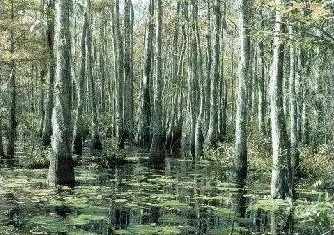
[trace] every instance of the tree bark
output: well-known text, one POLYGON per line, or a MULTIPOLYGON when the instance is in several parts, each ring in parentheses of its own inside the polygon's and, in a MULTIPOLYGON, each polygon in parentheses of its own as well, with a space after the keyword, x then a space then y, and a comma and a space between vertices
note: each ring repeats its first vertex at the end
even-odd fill
POLYGON ((69 25, 70 25, 69 17, 70 9, 70 4, 68 0, 57 0, 55 6, 55 48, 56 62, 55 85, 55 104, 53 110, 52 124, 53 128, 52 143, 52 155, 50 159, 49 175, 48 182, 50 186, 65 185, 73 187, 75 183, 72 154, 72 114, 72 86, 70 62, 71 41, 69 25))
MULTIPOLYGON (((93 74, 93 66, 94 62, 92 50, 92 20, 91 5, 90 0, 88 0, 88 20, 86 40, 87 60, 86 68, 87 70, 86 75, 87 73, 87 78, 90 83, 91 106, 91 112, 92 117, 91 126, 91 149, 94 150, 100 150, 102 149, 102 145, 100 136, 99 131, 99 127, 97 109, 97 100, 96 93, 95 78, 93 74)), ((96 53, 93 54, 96 55, 96 53)))
MULTIPOLYGON (((201 49, 199 29, 197 17, 198 13, 197 6, 193 13, 195 28, 196 47, 197 53, 196 52, 197 58, 196 60, 195 55, 193 60, 194 72, 196 72, 198 77, 197 81, 197 85, 199 92, 199 98, 197 98, 196 105, 197 107, 199 104, 199 109, 195 123, 195 149, 194 154, 195 152, 195 158, 197 158, 203 154, 204 136, 203 126, 204 118, 205 106, 204 108, 205 102, 204 98, 205 92, 205 82, 203 68, 203 57, 201 49)), ((198 4, 197 0, 194 4, 198 4)))
POLYGON ((83 110, 84 106, 85 95, 84 95, 86 76, 86 41, 88 22, 88 17, 87 12, 85 12, 84 17, 84 22, 82 31, 81 42, 81 63, 80 74, 79 78, 77 82, 77 92, 78 104, 76 116, 76 120, 74 129, 73 152, 78 155, 82 155, 84 132, 83 110))
POLYGON ((238 187, 244 187, 247 174, 247 109, 247 86, 249 77, 250 69, 250 39, 249 35, 250 13, 250 0, 242 0, 240 7, 240 14, 239 18, 240 24, 240 42, 241 40, 238 77, 237 92, 236 128, 235 137, 235 163, 236 177, 235 179, 238 187))
MULTIPOLYGON (((185 115, 184 119, 182 145, 183 151, 185 155, 192 156, 194 160, 196 158, 196 150, 199 155, 201 151, 200 134, 201 129, 198 129, 197 132, 198 136, 196 137, 195 133, 196 125, 196 119, 198 114, 197 110, 198 104, 197 105, 198 97, 198 85, 197 81, 198 73, 198 55, 197 32, 197 17, 198 13, 197 4, 198 4, 196 0, 192 0, 189 6, 188 23, 189 21, 188 32, 188 67, 187 90, 187 103, 185 115), (197 145, 196 147, 195 137, 198 141, 197 145)), ((200 123, 197 124, 200 125, 200 123)), ((197 127, 200 128, 200 126, 197 127)))
POLYGON ((164 138, 162 124, 162 79, 162 19, 163 13, 162 0, 157 0, 156 3, 156 35, 155 33, 156 40, 154 60, 155 62, 155 71, 153 79, 153 87, 154 91, 153 104, 152 135, 152 141, 150 153, 150 159, 156 166, 160 166, 164 164, 165 158, 165 153, 164 138))
POLYGON ((47 95, 48 93, 45 110, 45 115, 43 128, 42 135, 42 146, 49 146, 51 142, 52 128, 52 111, 54 103, 54 88, 55 68, 54 43, 54 33, 55 24, 54 22, 55 18, 54 13, 55 15, 55 0, 48 0, 47 7, 47 44, 49 61, 48 64, 48 88, 47 95))
POLYGON ((272 157, 273 161, 271 183, 271 194, 272 198, 283 198, 292 196, 291 160, 289 150, 289 146, 285 123, 283 104, 282 89, 283 81, 284 47, 281 41, 280 36, 281 33, 286 33, 286 26, 282 22, 282 14, 278 7, 282 4, 281 0, 276 0, 276 14, 273 47, 273 59, 271 67, 270 80, 270 109, 272 146, 272 157))
POLYGON ((266 114, 265 106, 266 108, 265 102, 266 104, 265 95, 265 65, 264 50, 264 46, 263 42, 259 42, 259 69, 260 67, 258 82, 258 129, 260 136, 265 137, 265 112, 266 114))
MULTIPOLYGON (((16 113, 16 64, 14 58, 12 58, 10 62, 9 89, 9 125, 8 136, 7 153, 7 157, 9 161, 8 163, 9 165, 13 165, 15 149, 16 131, 17 126, 16 113)), ((10 52, 13 56, 15 51, 14 33, 14 29, 10 29, 10 52)), ((11 2, 11 22, 14 22, 14 4, 13 0, 11 2)))
POLYGON ((114 67, 115 65, 116 79, 115 84, 117 88, 116 91, 117 95, 117 105, 116 114, 117 118, 116 133, 118 145, 119 148, 122 149, 124 148, 125 140, 123 115, 124 109, 123 103, 124 99, 124 68, 123 45, 123 41, 120 29, 120 21, 119 4, 119 0, 115 0, 114 3, 114 8, 112 14, 113 19, 114 49, 115 62, 114 67))
POLYGON ((215 15, 214 34, 214 41, 213 64, 213 77, 211 77, 210 90, 210 119, 209 123, 208 130, 205 141, 205 148, 217 145, 218 135, 218 110, 217 106, 218 100, 218 87, 220 76, 219 70, 220 62, 220 55, 221 23, 220 0, 215 0, 213 6, 215 15))
MULTIPOLYGON (((296 90, 296 86, 295 82, 296 76, 296 66, 295 56, 296 50, 294 47, 294 45, 290 45, 290 52, 289 50, 290 56, 290 64, 289 85, 289 89, 290 123, 290 145, 291 163, 293 174, 291 175, 295 175, 294 174, 298 168, 299 162, 298 142, 297 127, 297 111, 296 90)), ((293 35, 293 29, 291 25, 289 28, 290 39, 292 39, 293 35)))
POLYGON ((210 102, 211 86, 211 82, 212 62, 212 42, 211 44, 212 38, 211 33, 212 29, 211 10, 211 0, 207 0, 207 9, 208 13, 207 14, 207 19, 208 27, 205 37, 206 35, 206 76, 205 80, 206 84, 205 85, 205 114, 204 131, 205 136, 208 132, 210 120, 210 102))
POLYGON ((44 88, 45 84, 45 73, 46 73, 44 69, 42 69, 40 73, 40 90, 39 107, 40 122, 39 126, 38 137, 41 138, 42 136, 44 123, 45 121, 45 104, 44 106, 45 100, 45 92, 44 88))
POLYGON ((133 128, 134 124, 133 115, 133 63, 132 59, 133 57, 132 53, 133 53, 132 43, 133 27, 132 4, 131 0, 125 0, 124 4, 124 110, 123 114, 124 126, 124 133, 125 137, 128 141, 132 142, 134 138, 134 132, 133 128))
POLYGON ((150 0, 148 12, 149 12, 147 23, 148 23, 146 33, 144 53, 143 75, 142 80, 142 100, 141 105, 138 125, 137 142, 140 146, 148 148, 151 146, 151 132, 150 128, 151 124, 151 85, 150 87, 152 76, 152 60, 153 54, 154 20, 153 21, 154 13, 154 0, 150 0))

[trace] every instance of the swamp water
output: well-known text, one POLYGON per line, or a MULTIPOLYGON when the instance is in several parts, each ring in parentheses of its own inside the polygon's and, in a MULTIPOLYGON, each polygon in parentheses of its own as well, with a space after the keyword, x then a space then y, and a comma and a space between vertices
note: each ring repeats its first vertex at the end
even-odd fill
POLYGON ((195 234, 227 235, 248 234, 326 234, 332 223, 327 215, 333 208, 328 194, 321 192, 315 192, 298 190, 299 198, 292 209, 290 201, 280 200, 269 200, 269 192, 270 172, 253 172, 249 174, 247 191, 238 191, 230 181, 231 172, 215 162, 203 161, 194 164, 189 160, 167 158, 165 170, 154 170, 148 167, 145 163, 137 162, 125 164, 112 168, 103 167, 96 163, 83 164, 75 169, 78 185, 73 189, 64 188, 60 190, 49 189, 46 184, 47 169, 34 170, 24 169, 1 169, 0 196, 0 235, 29 234, 65 234, 74 235, 103 234, 107 235, 116 234, 160 235, 195 234), (293 222, 290 215, 293 211, 294 215, 293 222), (238 216, 245 213, 244 219, 238 216))

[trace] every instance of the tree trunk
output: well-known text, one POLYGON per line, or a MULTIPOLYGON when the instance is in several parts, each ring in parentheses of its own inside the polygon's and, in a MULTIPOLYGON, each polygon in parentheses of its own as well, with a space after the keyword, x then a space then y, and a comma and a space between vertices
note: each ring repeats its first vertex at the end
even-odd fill
POLYGON ((212 55, 212 45, 211 41, 212 41, 211 33, 212 29, 211 14, 211 0, 207 0, 207 12, 208 10, 207 17, 208 29, 206 33, 206 62, 206 76, 205 81, 206 79, 205 90, 205 112, 204 131, 205 136, 208 132, 210 120, 210 110, 211 106, 210 103, 211 85, 212 55))
POLYGON ((113 18, 114 50, 116 79, 115 84, 117 88, 116 92, 117 102, 117 118, 116 133, 118 145, 119 148, 123 150, 125 142, 124 125, 123 114, 124 108, 123 104, 124 92, 124 69, 123 46, 123 41, 120 29, 120 21, 119 4, 119 0, 114 1, 113 18))
POLYGON ((238 187, 244 187, 247 174, 247 106, 247 82, 250 75, 250 39, 249 35, 250 13, 250 0, 242 0, 240 7, 240 37, 241 43, 238 81, 237 88, 237 100, 236 121, 235 144, 235 159, 236 181, 238 187))
MULTIPOLYGON (((0 159, 5 158, 5 154, 4 150, 3 139, 2 126, 3 122, 1 114, 0 115, 0 159)), ((0 99, 0 101, 0 106, 2 103, 0 99)))
MULTIPOLYGON (((90 0, 88 0, 88 20, 87 31, 86 40, 87 58, 87 62, 86 66, 87 72, 86 71, 88 81, 90 82, 91 108, 92 113, 91 132, 91 149, 94 150, 100 150, 102 149, 102 145, 99 132, 99 127, 97 111, 97 102, 95 82, 95 78, 93 74, 93 66, 94 62, 92 50, 92 20, 91 5, 90 0)), ((96 53, 93 54, 96 55, 96 53)))
POLYGON ((70 7, 69 1, 65 0, 57 0, 55 6, 55 48, 56 62, 55 85, 55 104, 53 110, 52 124, 53 128, 52 143, 52 155, 50 159, 49 175, 48 182, 50 186, 67 185, 73 187, 75 183, 72 154, 72 114, 72 86, 70 62, 71 40, 69 27, 70 23, 69 19, 70 7))
POLYGON ((213 77, 211 77, 210 90, 210 118, 208 130, 205 141, 205 147, 207 148, 211 146, 215 146, 217 142, 218 138, 218 110, 217 106, 218 100, 218 87, 220 76, 219 70, 220 64, 220 55, 221 23, 220 0, 215 0, 213 5, 215 16, 215 27, 214 31, 215 37, 214 43, 213 66, 213 77))
POLYGON ((51 142, 52 128, 52 111, 54 103, 54 81, 55 73, 54 38, 54 31, 55 26, 54 22, 55 0, 49 0, 47 4, 47 10, 48 8, 47 17, 47 46, 49 55, 48 70, 48 89, 47 94, 48 94, 46 103, 44 123, 42 135, 42 146, 49 146, 51 142))
POLYGON ((152 135, 152 141, 150 153, 150 158, 151 162, 152 162, 158 166, 164 163, 165 159, 164 138, 162 124, 162 79, 162 21, 163 11, 162 4, 162 0, 157 0, 156 3, 156 38, 155 53, 154 57, 155 61, 155 71, 153 79, 153 87, 154 91, 153 104, 152 135))
POLYGON ((102 10, 101 16, 100 35, 100 39, 99 37, 100 43, 100 48, 101 50, 99 56, 100 78, 101 76, 101 112, 104 114, 106 111, 106 97, 105 93, 106 75, 106 39, 106 17, 105 10, 102 10))
MULTIPOLYGON (((190 6, 190 10, 188 16, 188 20, 189 24, 188 29, 188 68, 187 91, 187 103, 185 115, 184 119, 182 145, 183 150, 184 154, 192 156, 194 159, 196 156, 196 150, 199 155, 201 151, 200 134, 201 129, 199 125, 197 132, 198 136, 196 137, 195 135, 196 119, 198 114, 197 109, 198 103, 197 105, 198 86, 197 82, 198 72, 198 55, 197 32, 197 16, 198 12, 196 0, 192 0, 190 6), (196 147, 195 139, 197 138, 198 142, 196 147)), ((200 125, 200 123, 197 124, 200 125)))
POLYGON ((76 120, 74 129, 73 152, 78 155, 82 155, 84 129, 83 112, 85 95, 84 95, 86 76, 86 41, 88 22, 88 18, 87 11, 86 13, 85 11, 83 28, 81 42, 81 63, 80 74, 79 78, 77 82, 77 92, 78 104, 76 116, 76 120))
POLYGON ((147 22, 148 24, 146 32, 145 44, 144 53, 144 58, 142 88, 142 99, 140 111, 140 120, 138 121, 138 125, 137 142, 140 146, 148 148, 151 146, 151 132, 150 128, 151 122, 151 87, 150 87, 152 76, 152 67, 153 47, 154 25, 154 19, 153 21, 154 13, 154 0, 150 0, 149 9, 149 14, 147 22))
MULTIPOLYGON (((299 158, 298 147, 297 124, 297 111, 296 90, 296 83, 295 85, 296 74, 295 49, 293 45, 290 45, 290 67, 289 84, 290 116, 290 145, 291 163, 293 173, 294 171, 295 173, 298 168, 299 162, 298 156, 299 158)), ((293 34, 293 29, 290 25, 289 30, 290 37, 292 40, 293 34)))
POLYGON ((2 125, 1 127, 2 123, 1 121, 0 124, 0 159, 5 157, 4 149, 2 135, 2 125))
POLYGON ((265 65, 264 50, 264 46, 263 42, 259 42, 259 62, 260 68, 258 80, 258 129, 259 133, 262 138, 265 137, 265 112, 266 114, 265 106, 266 108, 265 101, 266 103, 265 96, 265 65))
POLYGON ((45 92, 44 88, 45 84, 45 73, 46 73, 44 69, 42 69, 40 73, 40 93, 39 106, 40 122, 39 126, 38 137, 41 138, 42 136, 44 123, 45 121, 45 110, 44 106, 45 100, 45 92))
POLYGON ((125 138, 132 142, 133 140, 134 132, 133 127, 134 123, 133 116, 133 69, 133 60, 132 62, 133 54, 132 56, 133 50, 132 45, 133 23, 132 8, 132 4, 131 0, 125 0, 124 13, 124 109, 123 116, 124 124, 124 132, 125 138))
MULTIPOLYGON (((282 91, 283 73, 284 47, 281 41, 280 36, 281 33, 286 33, 286 25, 281 25, 282 19, 280 9, 276 8, 276 19, 273 46, 273 59, 271 67, 270 80, 270 107, 272 146, 272 156, 273 162, 271 184, 271 194, 272 198, 283 198, 292 196, 291 160, 290 156, 284 116, 282 91)), ((276 6, 281 6, 281 0, 275 0, 276 6)))
MULTIPOLYGON (((197 53, 198 59, 194 58, 193 60, 194 72, 197 72, 198 79, 197 84, 199 91, 199 102, 197 98, 196 105, 197 107, 199 104, 199 112, 198 112, 196 121, 195 126, 195 149, 194 154, 195 152, 195 158, 201 156, 203 152, 204 138, 203 124, 204 118, 205 106, 204 108, 205 103, 204 99, 205 91, 205 82, 203 70, 203 59, 200 42, 200 37, 197 17, 198 13, 198 11, 197 6, 193 14, 195 26, 195 30, 196 46, 197 53)), ((194 3, 198 4, 197 1, 194 3)))
MULTIPOLYGON (((16 64, 13 58, 12 58, 10 62, 9 88, 9 125, 8 136, 7 153, 7 157, 9 160, 9 165, 12 165, 14 160, 15 145, 16 133, 17 124, 16 115, 16 64)), ((10 53, 13 55, 15 51, 14 32, 12 28, 10 31, 10 53)), ((14 4, 13 0, 11 2, 11 22, 14 22, 14 4)))

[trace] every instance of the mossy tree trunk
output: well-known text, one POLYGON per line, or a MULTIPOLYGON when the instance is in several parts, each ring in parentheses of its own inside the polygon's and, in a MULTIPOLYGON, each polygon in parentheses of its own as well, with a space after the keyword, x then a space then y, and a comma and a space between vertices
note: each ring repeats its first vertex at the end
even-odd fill
POLYGON ((114 48, 114 55, 115 61, 114 65, 115 73, 115 77, 116 95, 117 99, 116 104, 117 104, 116 113, 117 124, 116 125, 116 136, 119 148, 123 150, 125 143, 124 122, 123 118, 124 106, 123 100, 124 102, 124 48, 123 41, 120 28, 120 19, 119 4, 119 0, 113 2, 114 5, 112 13, 113 38, 114 48))
POLYGON ((2 125, 2 118, 0 115, 0 159, 5 157, 4 147, 3 142, 2 125))
POLYGON ((126 139, 130 142, 132 142, 134 138, 134 132, 133 128, 134 124, 133 111, 133 60, 132 62, 133 56, 133 42, 132 44, 133 36, 133 8, 131 0, 125 0, 124 4, 124 110, 123 114, 124 126, 124 134, 126 139))
POLYGON ((196 82, 198 74, 197 72, 198 52, 197 48, 196 31, 196 23, 198 11, 197 6, 197 1, 192 0, 189 5, 184 5, 185 16, 187 20, 188 24, 188 33, 187 37, 188 47, 187 80, 186 105, 184 114, 183 125, 182 150, 184 155, 189 156, 195 158, 195 130, 197 111, 197 86, 196 82))
POLYGON ((100 16, 100 20, 99 41, 100 46, 99 61, 99 66, 100 72, 99 74, 101 78, 101 100, 100 111, 104 114, 106 111, 106 105, 107 101, 106 96, 106 82, 107 76, 106 59, 107 55, 106 46, 107 37, 106 39, 107 30, 106 27, 107 23, 106 14, 106 10, 104 9, 103 8, 100 16))
POLYGON ((264 44, 263 42, 259 42, 259 62, 258 91, 258 111, 257 109, 258 115, 258 131, 260 135, 260 136, 265 137, 265 132, 266 134, 265 127, 266 127, 265 122, 266 110, 265 87, 265 65, 264 48, 264 44))
POLYGON ((273 161, 271 183, 271 194, 272 198, 283 198, 292 196, 291 160, 284 116, 283 99, 283 92, 282 88, 283 82, 284 47, 280 37, 281 33, 286 33, 286 25, 282 24, 282 13, 278 6, 282 4, 282 0, 276 0, 275 2, 277 7, 276 12, 273 46, 273 58, 270 75, 270 109, 272 146, 272 157, 273 161))
MULTIPOLYGON (((193 71, 197 73, 198 78, 196 82, 198 87, 197 91, 199 92, 199 97, 196 102, 199 106, 199 110, 196 118, 195 125, 195 148, 194 153, 196 158, 200 157, 203 153, 204 137, 204 132, 203 127, 205 107, 205 78, 203 68, 203 56, 201 48, 200 39, 200 35, 197 16, 198 12, 197 6, 193 11, 193 15, 195 27, 196 48, 197 52, 197 59, 193 58, 193 64, 198 68, 193 71), (197 63, 195 64, 195 60, 196 59, 197 63)), ((197 5, 197 0, 196 3, 197 5)))
POLYGON ((55 46, 54 44, 56 62, 55 85, 55 104, 53 110, 52 124, 53 132, 51 146, 52 144, 52 155, 50 159, 49 175, 48 182, 50 186, 65 185, 73 187, 75 183, 72 154, 72 113, 72 85, 70 60, 71 44, 69 13, 70 13, 70 2, 67 0, 57 0, 55 4, 55 46))
POLYGON ((207 1, 207 22, 208 26, 207 27, 207 31, 205 36, 206 40, 206 54, 205 58, 206 68, 206 72, 205 77, 206 75, 205 82, 205 107, 204 114, 205 112, 204 119, 204 126, 203 124, 204 130, 204 134, 205 136, 207 132, 209 127, 210 119, 210 98, 211 90, 210 92, 211 85, 212 55, 212 38, 211 34, 212 29, 211 8, 211 1, 207 1))
POLYGON ((162 122, 162 78, 163 80, 162 73, 162 21, 163 13, 162 0, 156 0, 156 30, 155 35, 156 39, 154 60, 155 64, 155 72, 153 78, 153 88, 154 92, 153 101, 153 107, 152 130, 152 142, 150 152, 150 159, 152 163, 159 165, 164 164, 165 158, 165 153, 164 138, 162 122))
MULTIPOLYGON (((290 45, 289 56, 290 61, 289 82, 289 93, 290 115, 290 149, 291 159, 292 171, 294 172, 297 170, 299 163, 298 140, 297 129, 297 111, 296 90, 296 86, 295 82, 296 78, 296 63, 295 59, 296 55, 296 50, 294 45, 290 45)), ((289 27, 289 32, 290 38, 292 41, 293 37, 294 31, 292 26, 289 27)))
POLYGON ((247 84, 250 77, 250 38, 249 34, 250 30, 249 26, 250 26, 251 17, 250 12, 251 8, 251 4, 249 0, 242 0, 239 7, 240 9, 240 14, 239 18, 240 26, 240 37, 241 45, 240 50, 239 67, 237 85, 236 121, 235 144, 235 163, 236 177, 235 179, 238 187, 244 187, 247 174, 247 84))
POLYGON ((205 146, 206 148, 217 145, 218 135, 218 88, 220 76, 220 51, 221 29, 221 17, 220 0, 215 0, 213 6, 215 18, 214 23, 215 21, 214 28, 214 36, 213 65, 212 70, 213 68, 213 76, 211 76, 210 89, 210 114, 208 130, 206 135, 205 142, 205 146))
MULTIPOLYGON (((16 97, 17 93, 16 82, 16 63, 14 59, 15 58, 12 58, 9 65, 10 66, 9 83, 9 123, 8 136, 7 153, 7 157, 9 161, 8 163, 11 165, 13 164, 15 150, 16 130, 17 126, 16 113, 16 97)), ((10 31, 10 51, 11 55, 14 55, 15 49, 14 35, 14 31, 13 27, 10 31)), ((11 22, 14 23, 15 19, 14 6, 14 2, 15 1, 11 0, 11 22)))
POLYGON ((84 129, 83 112, 85 95, 84 95, 86 76, 86 41, 88 22, 88 17, 87 12, 85 12, 84 17, 84 22, 82 31, 81 42, 81 63, 80 74, 77 83, 77 95, 78 103, 76 115, 76 120, 74 128, 73 149, 74 154, 82 155, 84 133, 84 129))
POLYGON ((153 47, 154 31, 154 0, 150 0, 148 11, 149 13, 147 21, 147 25, 145 41, 144 54, 143 70, 142 85, 142 97, 140 109, 139 119, 138 123, 137 142, 140 146, 148 148, 151 146, 151 112, 152 114, 151 106, 151 102, 152 96, 151 91, 152 89, 150 85, 151 84, 152 76, 153 47))
POLYGON ((54 85, 55 69, 54 46, 54 34, 55 22, 54 24, 55 16, 55 0, 48 0, 47 5, 47 28, 46 32, 47 36, 48 62, 48 80, 47 99, 45 108, 45 112, 44 123, 42 133, 42 146, 49 146, 51 142, 52 128, 52 113, 54 102, 54 85))
MULTIPOLYGON (((87 78, 90 84, 91 107, 91 112, 92 117, 91 124, 91 149, 94 150, 101 150, 102 148, 101 138, 99 132, 99 128, 97 108, 96 86, 95 81, 96 79, 93 74, 93 68, 94 62, 92 48, 92 40, 93 42, 92 33, 92 19, 91 4, 90 0, 87 0, 88 21, 86 39, 87 60, 86 69, 87 78)), ((96 53, 93 54, 96 55, 96 53)))

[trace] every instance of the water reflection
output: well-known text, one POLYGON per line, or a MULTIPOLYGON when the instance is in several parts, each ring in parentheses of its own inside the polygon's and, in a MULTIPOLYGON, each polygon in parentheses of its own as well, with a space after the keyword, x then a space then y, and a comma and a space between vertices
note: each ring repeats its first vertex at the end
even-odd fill
POLYGON ((97 234, 143 234, 147 235, 160 234, 204 234, 270 234, 293 234, 293 220, 280 210, 271 214, 266 210, 259 208, 248 210, 251 200, 264 196, 259 194, 253 195, 251 190, 241 189, 236 188, 228 179, 232 173, 226 170, 222 171, 222 166, 210 162, 200 161, 195 164, 185 159, 166 158, 165 169, 153 169, 146 163, 135 163, 112 166, 107 169, 98 165, 93 168, 76 168, 77 178, 80 182, 79 186, 69 192, 64 191, 61 195, 52 194, 47 187, 39 182, 44 182, 47 171, 42 174, 32 173, 27 181, 27 172, 22 171, 12 176, 11 182, 6 179, 7 188, 4 190, 21 190, 14 194, 7 193, 3 201, 14 213, 8 213, 6 221, 13 221, 18 213, 13 210, 14 206, 20 205, 20 214, 25 222, 18 226, 16 222, 10 224, 22 232, 17 234, 23 234, 33 228, 37 228, 35 234, 59 234, 64 231, 68 233, 79 230, 86 231, 97 234), (37 180, 30 182, 30 178, 37 180), (16 200, 11 200, 11 195, 16 200))

